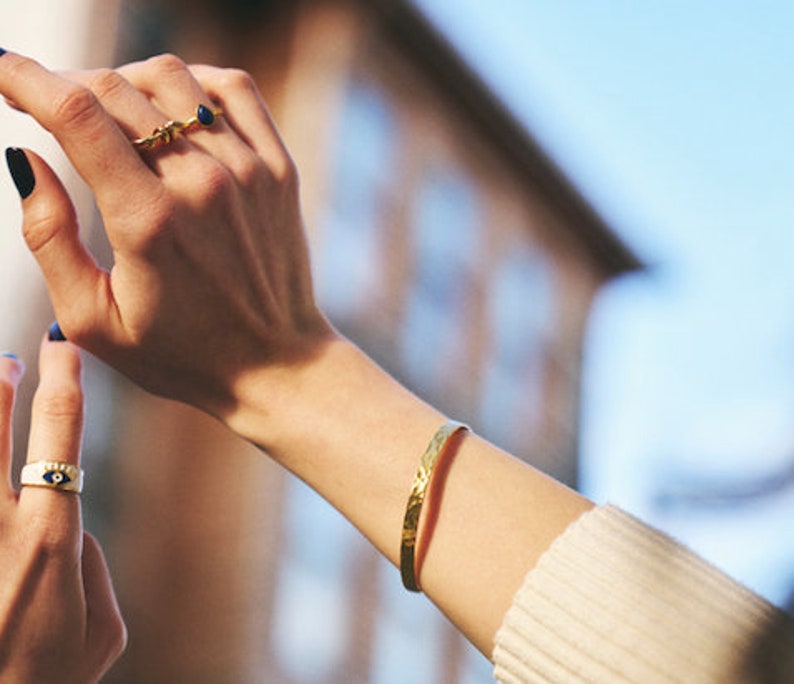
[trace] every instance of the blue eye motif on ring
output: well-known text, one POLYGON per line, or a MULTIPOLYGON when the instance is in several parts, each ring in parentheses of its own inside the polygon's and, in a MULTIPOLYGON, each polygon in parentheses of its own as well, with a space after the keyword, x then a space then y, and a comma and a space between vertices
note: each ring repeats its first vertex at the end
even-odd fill
POLYGON ((71 479, 65 472, 57 470, 50 470, 42 475, 43 479, 50 484, 58 486, 64 485, 70 482, 71 479))

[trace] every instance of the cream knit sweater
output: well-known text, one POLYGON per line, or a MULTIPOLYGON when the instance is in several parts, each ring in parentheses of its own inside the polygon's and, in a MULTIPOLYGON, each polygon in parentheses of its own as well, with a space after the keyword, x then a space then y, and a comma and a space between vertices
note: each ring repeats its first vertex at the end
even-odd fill
POLYGON ((762 665, 772 660, 779 662, 794 652, 794 629, 780 612, 677 543, 616 508, 608 506, 594 509, 575 522, 550 548, 526 578, 497 635, 494 656, 496 680, 510 684, 534 682, 651 683, 661 682, 712 683, 794 681, 794 671, 789 679, 766 679, 748 674, 747 663, 751 653, 759 653, 762 665), (775 633, 772 639, 758 652, 759 635, 775 633))

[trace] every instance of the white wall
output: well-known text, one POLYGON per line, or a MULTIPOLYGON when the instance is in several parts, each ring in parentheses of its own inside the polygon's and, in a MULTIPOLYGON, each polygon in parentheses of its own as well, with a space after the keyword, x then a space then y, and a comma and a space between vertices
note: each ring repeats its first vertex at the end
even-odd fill
MULTIPOLYGON (((0 0, 0 45, 7 50, 28 54, 52 69, 72 69, 109 62, 115 38, 116 0, 0 0)), ((31 302, 41 301, 43 286, 39 273, 20 236, 21 215, 18 195, 8 174, 3 156, 0 172, 0 350, 13 350, 31 364, 35 358, 34 350, 19 348, 23 325, 30 325, 31 302)), ((30 118, 0 103, 0 152, 10 146, 31 148, 43 156, 53 165, 73 192, 79 208, 90 199, 73 174, 69 165, 49 135, 41 130, 30 118)))

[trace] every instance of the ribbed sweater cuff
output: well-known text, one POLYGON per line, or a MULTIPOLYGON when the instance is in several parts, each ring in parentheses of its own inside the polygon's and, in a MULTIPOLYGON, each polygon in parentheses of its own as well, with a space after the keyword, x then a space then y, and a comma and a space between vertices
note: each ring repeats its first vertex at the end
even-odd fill
POLYGON ((505 683, 560 682, 719 682, 748 681, 740 675, 747 653, 760 630, 779 614, 774 608, 677 543, 616 508, 610 506, 593 509, 574 523, 558 538, 527 577, 497 634, 494 653, 496 679, 505 683))

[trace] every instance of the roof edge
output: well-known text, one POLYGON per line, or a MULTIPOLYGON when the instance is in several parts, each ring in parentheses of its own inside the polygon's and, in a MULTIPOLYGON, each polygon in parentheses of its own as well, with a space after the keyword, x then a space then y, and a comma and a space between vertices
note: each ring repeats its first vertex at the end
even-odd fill
POLYGON ((645 269, 645 264, 619 237, 524 126, 516 118, 450 42, 418 7, 409 0, 375 0, 370 3, 385 30, 423 70, 446 96, 463 111, 517 171, 531 180, 535 185, 569 221, 572 236, 586 247, 587 251, 610 276, 645 269))

